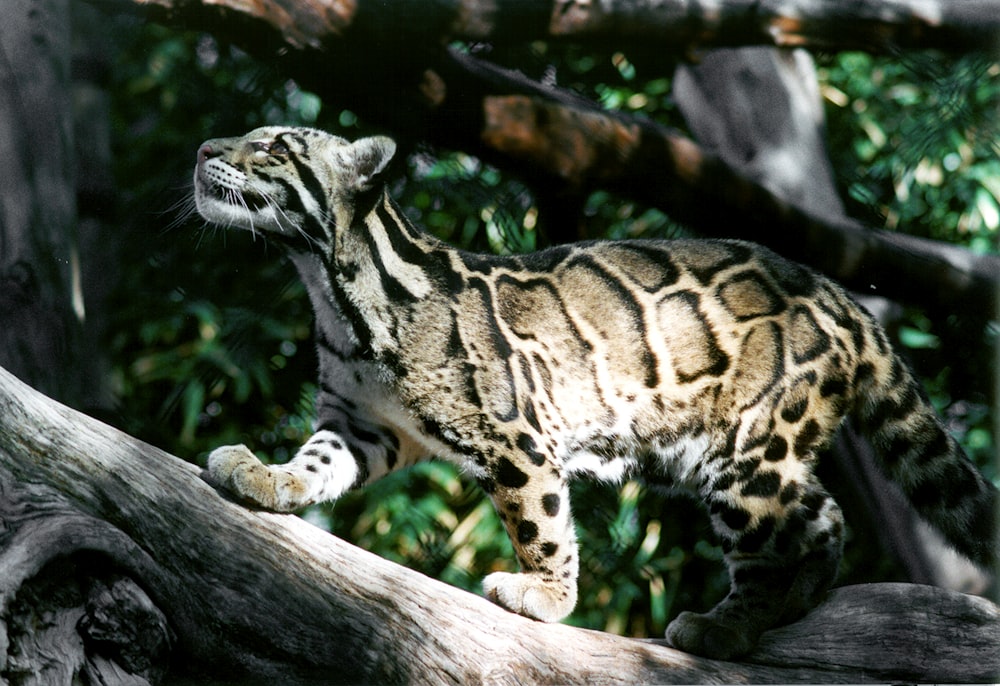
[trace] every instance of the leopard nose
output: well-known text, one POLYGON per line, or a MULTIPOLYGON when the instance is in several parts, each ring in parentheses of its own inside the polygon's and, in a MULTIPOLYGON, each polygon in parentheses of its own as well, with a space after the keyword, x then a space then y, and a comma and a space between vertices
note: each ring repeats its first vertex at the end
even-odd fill
POLYGON ((199 148, 197 154, 197 162, 202 163, 213 157, 217 157, 220 153, 209 143, 204 143, 199 148))

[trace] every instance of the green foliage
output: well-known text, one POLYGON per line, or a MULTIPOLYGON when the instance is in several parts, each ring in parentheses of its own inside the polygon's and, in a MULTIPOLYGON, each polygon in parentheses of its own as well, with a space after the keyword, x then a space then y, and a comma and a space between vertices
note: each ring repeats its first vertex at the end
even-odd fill
MULTIPOLYGON (((128 431, 198 463, 217 445, 245 442, 265 461, 286 461, 310 433, 315 372, 309 305, 303 288, 276 248, 242 233, 203 228, 188 200, 195 150, 205 137, 237 134, 264 123, 306 123, 354 138, 368 132, 352 111, 333 111, 287 78, 208 37, 137 25, 113 75, 115 150, 122 208, 121 285, 114 298, 114 326, 108 341, 120 406, 114 421, 128 431)), ((1000 96, 995 66, 970 60, 943 67, 919 61, 935 78, 916 78, 913 63, 842 54, 825 62, 821 75, 829 106, 833 161, 857 212, 879 217, 886 225, 960 242, 982 251, 996 251, 1000 190, 996 132, 986 114, 1000 96)), ((704 514, 692 502, 665 498, 631 481, 621 491, 584 482, 573 487, 582 550, 580 603, 571 623, 639 636, 658 635, 680 609, 707 609, 726 592, 727 581, 704 514)), ((378 554, 472 591, 490 571, 515 569, 511 546, 488 500, 449 464, 427 463, 389 477, 334 504, 309 508, 305 518, 378 554)), ((537 199, 524 184, 463 153, 420 150, 411 153, 393 193, 412 218, 442 238, 465 248, 506 253, 543 248, 537 199)), ((495 56, 539 78, 553 69, 559 81, 608 106, 677 125, 666 67, 649 57, 534 44, 529 51, 495 56)), ((972 359, 995 342, 996 333, 942 331, 914 312, 899 336, 917 356, 918 368, 935 371, 929 383, 933 398, 973 453, 985 462, 994 451, 987 391, 956 363, 956 340, 972 359)), ((662 213, 598 190, 586 201, 583 218, 590 236, 674 236, 684 231, 662 213)), ((849 559, 846 574, 853 580, 885 578, 892 570, 869 570, 865 560, 849 559)))
POLYGON ((854 201, 856 210, 878 217, 887 228, 905 228, 906 232, 964 244, 979 252, 998 252, 1000 232, 1000 103, 1000 64, 983 56, 968 56, 952 62, 917 54, 901 59, 874 58, 861 53, 845 53, 830 59, 820 73, 827 102, 832 155, 848 197, 854 201))
POLYGON ((571 624, 639 637, 662 635, 669 620, 683 609, 707 609, 724 596, 728 588, 728 577, 723 570, 721 550, 712 543, 708 518, 694 501, 664 496, 636 481, 628 481, 619 489, 593 482, 578 482, 573 485, 573 499, 581 549, 580 596, 576 610, 567 621, 571 624))

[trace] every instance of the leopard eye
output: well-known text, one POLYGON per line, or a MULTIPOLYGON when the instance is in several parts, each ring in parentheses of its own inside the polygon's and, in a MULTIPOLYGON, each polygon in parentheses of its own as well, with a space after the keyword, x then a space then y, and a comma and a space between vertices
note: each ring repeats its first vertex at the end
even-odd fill
POLYGON ((290 152, 288 147, 283 143, 279 141, 274 141, 269 145, 267 152, 272 155, 286 155, 290 152))

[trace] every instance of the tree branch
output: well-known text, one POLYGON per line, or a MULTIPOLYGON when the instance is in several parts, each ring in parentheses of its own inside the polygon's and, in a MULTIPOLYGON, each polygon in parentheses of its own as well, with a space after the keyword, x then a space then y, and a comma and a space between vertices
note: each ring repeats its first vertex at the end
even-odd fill
MULTIPOLYGON (((452 0, 427 3, 410 0, 363 0, 333 3, 322 0, 216 0, 210 4, 220 15, 252 17, 279 30, 294 47, 320 47, 329 36, 376 30, 384 34, 444 43, 450 40, 485 41, 496 44, 565 39, 581 42, 627 41, 631 47, 649 46, 679 55, 705 49, 754 45, 876 52, 888 52, 903 49, 934 49, 961 53, 1000 48, 1000 0, 947 1, 887 0, 730 0, 709 3, 674 0, 653 3, 646 0, 536 0, 452 0)), ((205 11, 203 6, 190 0, 134 0, 162 14, 180 20, 205 11)), ((117 6, 117 0, 89 0, 100 5, 117 6)))
POLYGON ((349 545, 294 516, 256 512, 227 501, 204 481, 195 467, 46 398, 0 368, 0 646, 0 676, 42 674, 34 683, 55 683, 50 676, 101 667, 108 683, 153 683, 169 669, 168 680, 185 677, 244 683, 534 683, 853 682, 890 679, 984 681, 1000 676, 1000 609, 983 599, 937 589, 895 585, 845 588, 834 592, 829 602, 799 623, 769 633, 747 664, 717 662, 682 654, 656 641, 642 641, 531 621, 349 545), (57 601, 64 622, 31 622, 57 601))
POLYGON ((430 31, 412 45, 391 32, 392 27, 431 14, 438 4, 362 16, 375 9, 370 5, 299 3, 217 1, 210 4, 189 0, 90 0, 111 8, 148 6, 150 15, 204 30, 216 30, 252 52, 281 60, 281 69, 331 104, 339 104, 403 137, 470 152, 554 192, 578 197, 597 188, 606 188, 660 208, 705 235, 740 237, 766 244, 789 257, 818 268, 858 292, 869 292, 942 312, 964 311, 977 318, 996 318, 1000 312, 1000 260, 936 242, 863 227, 856 222, 824 220, 801 211, 735 171, 683 135, 647 120, 607 111, 573 93, 534 82, 524 76, 454 50, 440 51, 430 31))

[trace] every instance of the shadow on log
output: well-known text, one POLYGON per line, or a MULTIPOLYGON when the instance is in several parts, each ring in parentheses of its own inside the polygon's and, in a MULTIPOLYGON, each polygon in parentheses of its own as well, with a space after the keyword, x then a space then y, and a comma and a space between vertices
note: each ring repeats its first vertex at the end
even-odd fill
POLYGON ((898 584, 847 587, 832 592, 829 601, 798 623, 765 634, 759 649, 743 664, 714 661, 683 654, 656 640, 636 640, 560 625, 547 625, 513 615, 476 596, 448 586, 349 545, 294 516, 252 511, 226 500, 202 479, 200 469, 44 397, 0 368, 0 680, 12 684, 251 683, 270 684, 345 683, 747 683, 856 683, 893 680, 977 682, 1000 678, 1000 608, 983 599, 929 587, 898 584))

